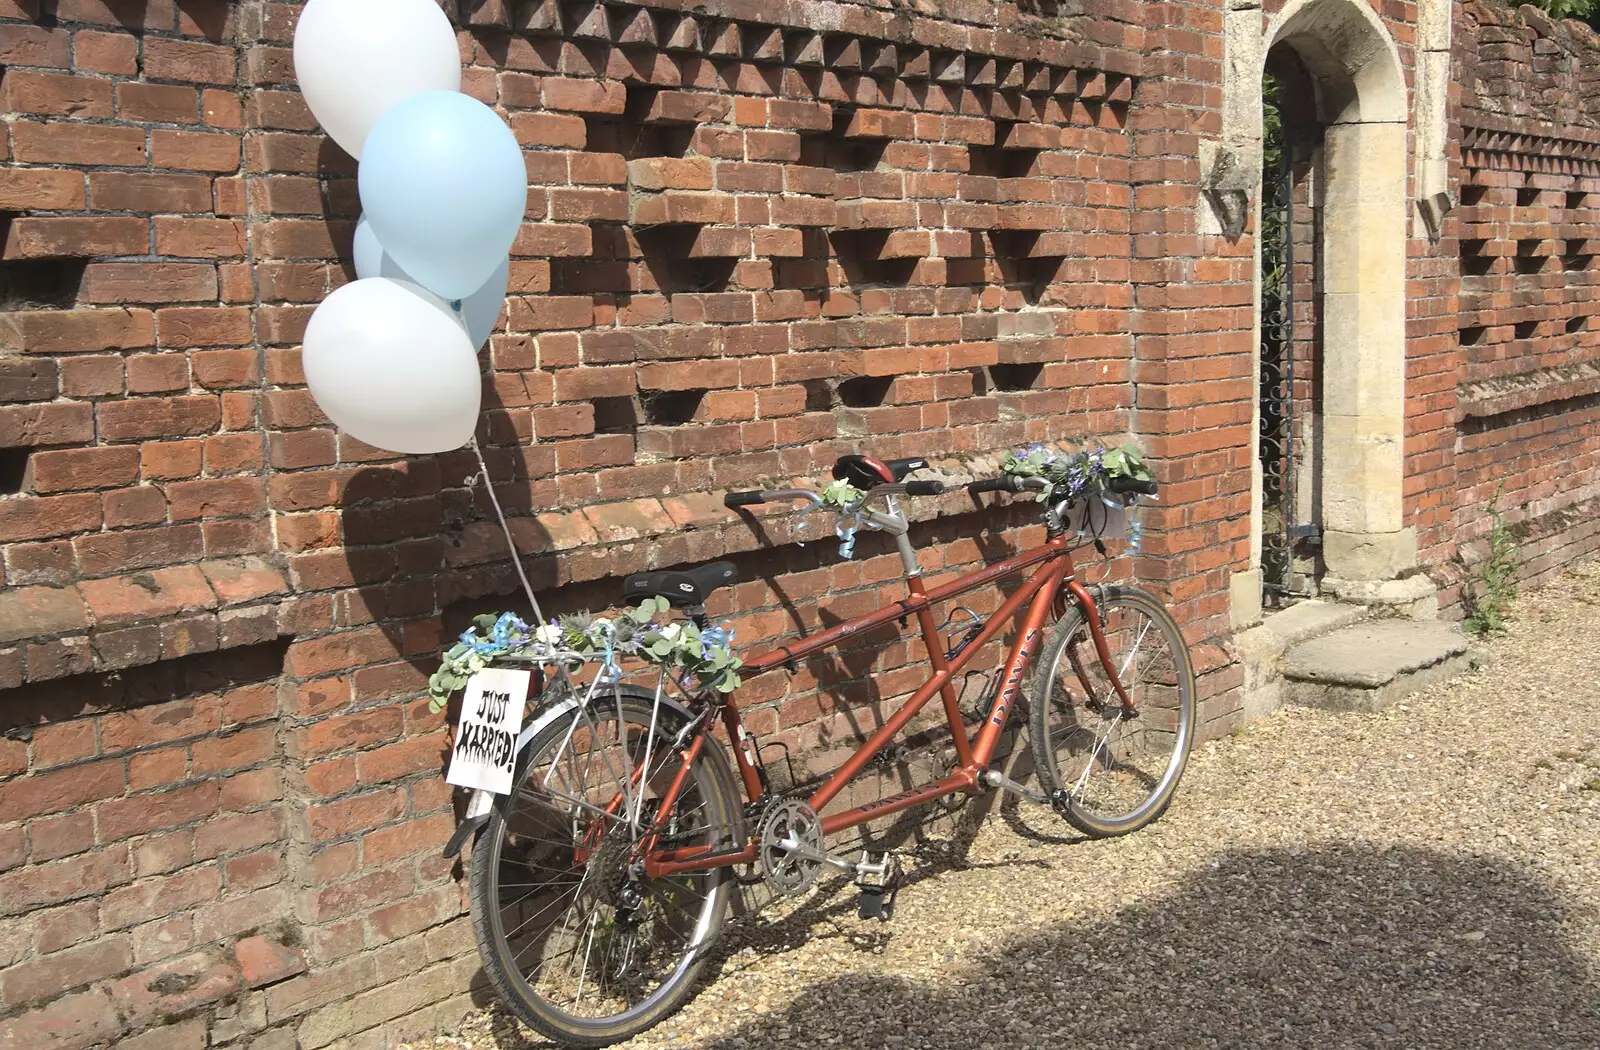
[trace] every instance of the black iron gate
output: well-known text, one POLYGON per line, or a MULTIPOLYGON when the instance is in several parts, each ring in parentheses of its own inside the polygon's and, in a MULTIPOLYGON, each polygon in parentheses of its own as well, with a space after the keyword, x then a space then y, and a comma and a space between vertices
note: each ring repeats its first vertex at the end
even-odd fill
POLYGON ((1261 334, 1259 388, 1260 421, 1258 451, 1263 481, 1262 534, 1262 582, 1264 603, 1271 605, 1311 594, 1310 576, 1296 571, 1297 541, 1315 541, 1321 537, 1318 525, 1297 521, 1297 409, 1304 399, 1298 396, 1296 369, 1295 173, 1293 151, 1285 133, 1275 81, 1269 75, 1264 84, 1264 137, 1261 236, 1261 334))

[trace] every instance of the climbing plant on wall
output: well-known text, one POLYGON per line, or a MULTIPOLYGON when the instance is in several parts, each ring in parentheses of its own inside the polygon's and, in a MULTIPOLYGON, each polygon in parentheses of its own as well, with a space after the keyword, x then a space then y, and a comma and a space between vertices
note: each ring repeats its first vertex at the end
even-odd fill
POLYGON ((1534 0, 1534 4, 1554 17, 1584 20, 1600 28, 1600 0, 1534 0))

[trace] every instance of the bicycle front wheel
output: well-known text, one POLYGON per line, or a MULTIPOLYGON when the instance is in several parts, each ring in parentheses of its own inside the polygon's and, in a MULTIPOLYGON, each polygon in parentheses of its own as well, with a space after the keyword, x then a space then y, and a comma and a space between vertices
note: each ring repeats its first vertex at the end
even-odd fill
POLYGON ((1195 681, 1188 649, 1178 625, 1157 598, 1133 588, 1108 587, 1097 605, 1114 667, 1138 714, 1128 716, 1098 655, 1082 606, 1073 609, 1060 621, 1040 662, 1031 689, 1030 739, 1040 780, 1067 821, 1086 835, 1099 838, 1126 834, 1148 825, 1165 811, 1178 785, 1191 747, 1196 719, 1195 681))
MULTIPOLYGON (((583 705, 566 698, 540 710, 556 712, 526 747, 511 796, 501 799, 474 848, 471 878, 472 914, 485 970, 502 999, 530 1026, 566 1046, 602 1046, 621 1041, 660 1022, 687 999, 724 919, 732 881, 730 868, 647 881, 629 855, 641 827, 649 826, 682 763, 682 752, 673 745, 683 723, 681 714, 646 691, 623 686, 603 689, 583 705)), ((666 835, 675 846, 724 848, 743 845, 743 829, 732 776, 721 750, 710 742, 701 751, 666 823, 666 835)))

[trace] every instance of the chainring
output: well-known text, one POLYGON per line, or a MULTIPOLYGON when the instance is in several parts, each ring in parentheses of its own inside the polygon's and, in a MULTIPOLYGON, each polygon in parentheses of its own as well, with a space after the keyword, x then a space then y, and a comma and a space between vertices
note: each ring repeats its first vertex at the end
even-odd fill
POLYGON ((796 842, 818 853, 825 852, 821 822, 816 812, 806 803, 792 799, 775 799, 764 808, 759 821, 759 857, 764 880, 779 894, 796 895, 806 892, 815 884, 821 866, 820 862, 797 854, 783 844, 790 841, 796 842))

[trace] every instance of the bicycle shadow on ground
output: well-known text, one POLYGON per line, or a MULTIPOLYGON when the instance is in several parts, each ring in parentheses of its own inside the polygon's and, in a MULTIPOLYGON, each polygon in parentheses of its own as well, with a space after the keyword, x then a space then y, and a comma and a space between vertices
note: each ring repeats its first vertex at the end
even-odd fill
MULTIPOLYGON (((1564 923, 1582 909, 1560 899, 1545 876, 1521 864, 1414 849, 1339 847, 1304 851, 1250 851, 1225 854, 1204 871, 1113 916, 1058 924, 1003 951, 954 960, 942 943, 929 943, 930 962, 945 968, 925 980, 849 974, 811 986, 791 1005, 706 1046, 720 1050, 782 1043, 789 1046, 1065 1046, 1091 1048, 1423 1047, 1588 1050, 1600 1045, 1600 992, 1594 971, 1572 944, 1564 923)), ((740 975, 731 966, 717 986, 737 999, 740 975)))
MULTIPOLYGON (((711 1042, 689 1039, 697 1008, 666 1021, 647 1040, 721 1050, 768 1046, 937 1047, 1206 1048, 1474 1048, 1478 1050, 1590 1050, 1600 1045, 1600 993, 1595 970, 1571 941, 1570 925, 1593 920, 1591 907, 1560 898, 1545 875, 1520 863, 1419 849, 1340 846, 1301 851, 1267 850, 1229 852, 1162 891, 1116 913, 1058 923, 1002 950, 955 955, 940 935, 930 939, 912 977, 845 973, 811 985, 796 999, 711 1042)), ((732 958, 698 999, 739 1003, 747 958, 732 958)), ((914 934, 902 924, 917 902, 901 901, 901 917, 886 925, 846 920, 861 936, 882 930, 878 943, 914 934)))

